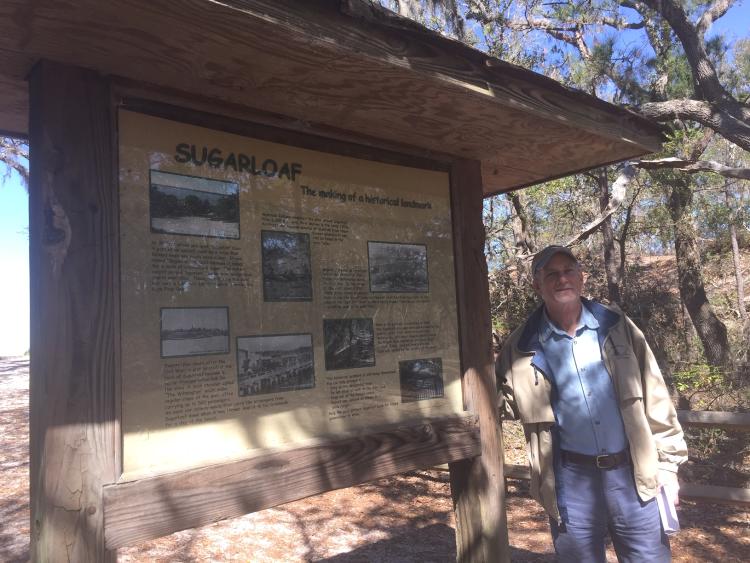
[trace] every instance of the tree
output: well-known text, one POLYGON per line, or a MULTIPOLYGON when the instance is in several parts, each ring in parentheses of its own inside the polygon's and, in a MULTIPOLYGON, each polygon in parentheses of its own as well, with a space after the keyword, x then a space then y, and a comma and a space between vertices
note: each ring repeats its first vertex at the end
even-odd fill
MULTIPOLYGON (((716 135, 747 151, 750 147, 750 84, 747 76, 723 62, 730 48, 721 38, 706 39, 707 29, 733 5, 735 0, 697 1, 687 4, 672 0, 599 0, 550 2, 546 0, 447 0, 429 3, 443 5, 445 18, 458 17, 475 23, 485 36, 484 43, 493 55, 521 64, 610 101, 631 107, 648 117, 669 124, 671 151, 656 158, 633 162, 633 166, 652 171, 653 179, 664 179, 678 263, 680 291, 711 364, 725 366, 730 356, 726 328, 714 313, 705 293, 691 214, 693 184, 688 175, 710 172, 731 178, 750 178, 749 168, 701 158, 716 135), (622 34, 639 34, 640 40, 621 41, 622 34)), ((628 185, 638 176, 627 166, 610 191, 607 170, 598 171, 594 178, 598 187, 600 214, 568 242, 582 241, 595 232, 602 232, 604 260, 610 299, 620 301, 620 280, 617 255, 624 259, 625 242, 620 237, 620 253, 616 253, 612 217, 625 198, 628 185)), ((744 39, 734 46, 740 68, 750 68, 750 48, 744 39)))
MULTIPOLYGON (((615 241, 611 217, 606 218, 601 227, 601 231, 603 240, 603 254, 607 281, 608 293, 610 301, 622 305, 621 286, 622 280, 620 274, 620 269, 618 263, 619 254, 615 253, 615 241)), ((597 171, 597 181, 599 189, 600 212, 605 213, 611 202, 609 186, 609 180, 606 168, 602 168, 597 171)))
POLYGON ((731 365, 731 357, 726 326, 718 317, 709 303, 705 288, 695 226, 691 214, 693 199, 693 188, 689 179, 683 175, 667 172, 659 178, 661 184, 669 187, 669 201, 668 205, 674 232, 674 244, 677 262, 680 295, 702 343, 707 361, 713 366, 726 367, 731 365))
MULTIPOLYGON (((696 124, 709 129, 745 150, 750 150, 750 46, 745 38, 735 45, 735 65, 727 67, 725 62, 728 46, 720 39, 706 40, 706 32, 734 5, 735 0, 697 1, 686 3, 675 0, 599 0, 550 2, 543 0, 380 0, 405 15, 421 14, 424 20, 425 7, 442 17, 444 27, 452 33, 465 27, 464 21, 477 25, 490 54, 535 70, 604 98, 633 108, 649 118, 672 125, 676 122, 696 124), (639 41, 619 42, 617 33, 638 31, 642 34, 639 41)), ((675 168, 690 173, 709 171, 728 176, 749 179, 750 169, 736 169, 715 161, 700 161, 701 153, 694 153, 690 159, 667 157, 652 166, 675 168)))
POLYGON ((724 15, 736 0, 717 0, 709 3, 697 2, 692 22, 682 5, 675 0, 621 0, 620 5, 634 9, 644 16, 649 16, 645 6, 657 14, 659 19, 667 23, 683 48, 693 79, 693 95, 667 100, 658 100, 642 103, 639 108, 641 113, 658 121, 684 120, 696 122, 714 131, 745 150, 750 152, 750 107, 746 102, 741 102, 722 83, 706 44, 705 35, 714 21, 724 15))
POLYGON ((21 140, 8 137, 0 137, 0 162, 6 165, 8 174, 14 171, 21 177, 24 186, 28 188, 29 174, 28 162, 29 156, 28 146, 26 142, 21 140))

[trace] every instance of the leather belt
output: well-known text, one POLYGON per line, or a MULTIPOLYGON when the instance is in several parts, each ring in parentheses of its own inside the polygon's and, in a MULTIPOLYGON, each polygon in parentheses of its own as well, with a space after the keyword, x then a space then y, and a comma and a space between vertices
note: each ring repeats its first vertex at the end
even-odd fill
POLYGON ((629 461, 628 449, 614 454, 600 455, 588 455, 562 450, 562 460, 581 465, 590 465, 602 469, 612 469, 621 466, 629 461))

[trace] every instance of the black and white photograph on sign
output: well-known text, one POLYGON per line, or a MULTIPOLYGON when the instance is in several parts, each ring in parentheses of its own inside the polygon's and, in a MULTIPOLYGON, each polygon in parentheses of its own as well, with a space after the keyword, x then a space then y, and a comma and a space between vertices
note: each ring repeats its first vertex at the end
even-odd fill
POLYGON ((233 239, 240 239, 239 210, 239 192, 237 183, 150 170, 150 213, 151 229, 152 233, 189 235, 233 239))
POLYGON ((323 323, 325 358, 326 370, 333 370, 368 367, 375 366, 375 354, 373 322, 371 318, 356 318, 354 319, 325 319, 323 323))
POLYGON ((288 335, 277 335, 237 337, 237 358, 239 395, 244 396, 295 391, 314 388, 315 383, 312 338, 312 334, 292 334, 288 335))
POLYGON ((229 353, 229 323, 227 307, 192 307, 190 308, 162 308, 160 313, 161 319, 161 357, 171 357, 229 353))
POLYGON ((427 293, 429 289, 427 251, 426 245, 386 242, 368 241, 370 292, 401 293, 427 293))
POLYGON ((399 372, 401 395, 401 402, 405 403, 444 397, 444 388, 442 364, 442 358, 431 358, 429 359, 416 359, 399 362, 399 372))
POLYGON ((261 231, 263 281, 264 301, 312 301, 312 285, 310 243, 310 235, 306 233, 275 231, 261 231))

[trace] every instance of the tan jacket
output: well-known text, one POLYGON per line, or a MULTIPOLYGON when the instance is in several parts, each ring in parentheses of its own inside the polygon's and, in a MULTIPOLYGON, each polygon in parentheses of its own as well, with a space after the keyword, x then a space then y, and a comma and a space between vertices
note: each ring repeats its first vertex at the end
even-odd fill
MULTIPOLYGON (((595 302, 582 300, 599 322, 599 339, 604 363, 616 390, 633 464, 636 487, 641 499, 646 501, 657 495, 657 475, 659 468, 676 472, 678 465, 687 460, 687 447, 670 395, 653 354, 642 333, 630 319, 620 312, 595 302)), ((550 400, 551 384, 544 372, 546 363, 538 338, 542 312, 541 306, 529 318, 525 324, 512 333, 504 345, 496 364, 500 404, 506 417, 520 419, 524 429, 531 472, 531 494, 553 518, 560 519, 556 496, 553 457, 555 420, 550 400)))

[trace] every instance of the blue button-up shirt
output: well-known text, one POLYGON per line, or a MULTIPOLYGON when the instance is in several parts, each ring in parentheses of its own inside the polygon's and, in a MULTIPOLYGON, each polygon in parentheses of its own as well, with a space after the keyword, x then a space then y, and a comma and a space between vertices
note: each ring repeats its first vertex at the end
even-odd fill
POLYGON ((616 453, 625 449, 627 442, 614 386, 603 362, 597 334, 599 323, 584 304, 575 336, 571 336, 556 326, 547 316, 545 311, 539 334, 540 343, 550 371, 549 375, 556 389, 552 396, 552 405, 560 432, 561 449, 589 455, 598 455, 616 453))

